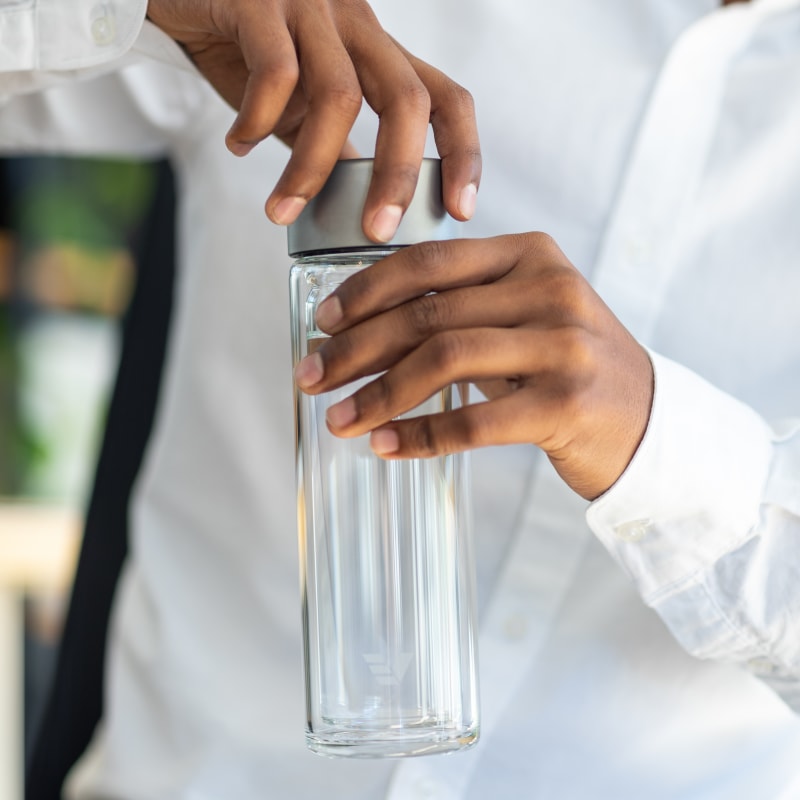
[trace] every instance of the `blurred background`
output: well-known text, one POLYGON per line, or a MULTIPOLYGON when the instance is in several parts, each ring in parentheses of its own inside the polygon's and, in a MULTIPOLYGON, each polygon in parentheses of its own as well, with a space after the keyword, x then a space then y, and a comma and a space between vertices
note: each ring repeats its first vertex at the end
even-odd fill
POLYGON ((118 367, 124 323, 141 270, 143 242, 162 164, 91 159, 22 157, 0 160, 0 800, 20 800, 24 762, 30 758, 32 745, 43 716, 56 662, 112 391, 118 367))

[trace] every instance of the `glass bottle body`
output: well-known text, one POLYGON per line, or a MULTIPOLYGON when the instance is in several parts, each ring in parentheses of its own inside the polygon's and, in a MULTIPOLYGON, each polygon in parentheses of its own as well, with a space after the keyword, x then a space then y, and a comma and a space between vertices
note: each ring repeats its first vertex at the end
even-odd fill
MULTIPOLYGON (((424 459, 386 461, 371 453, 367 436, 345 439, 332 436, 325 423, 325 409, 356 391, 358 382, 314 397, 295 390, 298 508, 308 746, 321 754, 366 757, 415 755, 456 750, 475 744, 478 736, 474 569, 469 530, 468 458, 465 453, 424 459)), ((303 257, 292 268, 291 287, 294 364, 310 352, 326 336, 316 328, 314 317, 319 303, 351 274, 388 253, 382 251, 303 257)), ((448 386, 409 415, 443 412, 451 407, 463 392, 448 386)))

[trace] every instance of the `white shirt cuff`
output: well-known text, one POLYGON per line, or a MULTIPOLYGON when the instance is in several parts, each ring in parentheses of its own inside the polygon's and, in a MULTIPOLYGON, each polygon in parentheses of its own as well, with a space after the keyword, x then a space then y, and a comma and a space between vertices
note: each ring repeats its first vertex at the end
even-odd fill
POLYGON ((655 375, 655 394, 648 430, 631 463, 616 484, 590 506, 586 514, 590 527, 635 582, 646 603, 653 605, 698 576, 718 559, 745 543, 756 529, 762 496, 769 470, 772 447, 771 430, 756 412, 685 368, 651 352, 655 375))

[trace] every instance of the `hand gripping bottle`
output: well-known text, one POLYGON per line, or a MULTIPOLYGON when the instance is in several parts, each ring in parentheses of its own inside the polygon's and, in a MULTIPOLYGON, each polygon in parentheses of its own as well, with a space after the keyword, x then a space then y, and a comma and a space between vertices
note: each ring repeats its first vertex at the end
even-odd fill
MULTIPOLYGON (((478 739, 479 721, 476 662, 475 583, 469 524, 468 456, 464 453, 423 459, 385 461, 371 452, 367 436, 345 439, 331 435, 325 424, 325 409, 354 392, 367 379, 315 397, 295 389, 297 490, 307 716, 306 740, 311 750, 330 756, 372 757, 416 755, 452 751, 473 745, 478 739)), ((327 338, 314 324, 317 306, 347 277, 405 245, 444 237, 450 224, 442 205, 440 161, 424 160, 414 199, 391 243, 376 246, 361 231, 361 213, 372 171, 371 160, 341 161, 319 195, 310 201, 288 233, 290 255, 296 259, 290 273, 294 365, 327 338)), ((446 387, 409 415, 445 412, 464 400, 464 387, 446 387)))

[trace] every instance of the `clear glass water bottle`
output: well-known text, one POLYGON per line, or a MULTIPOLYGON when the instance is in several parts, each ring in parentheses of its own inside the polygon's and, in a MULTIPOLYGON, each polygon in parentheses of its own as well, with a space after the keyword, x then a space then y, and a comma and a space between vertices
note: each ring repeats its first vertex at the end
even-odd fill
MULTIPOLYGON (((353 393, 358 383, 324 394, 311 397, 296 389, 297 489, 307 711, 306 741, 311 750, 330 756, 374 757, 418 755, 458 750, 475 744, 479 728, 474 565, 471 550, 467 454, 388 462, 371 453, 367 436, 345 439, 332 436, 325 423, 326 408, 353 393)), ((425 160, 413 202, 391 243, 376 247, 361 231, 361 213, 373 167, 370 160, 340 161, 323 190, 289 229, 289 253, 296 259, 291 272, 292 333, 294 365, 326 337, 315 325, 316 308, 345 278, 404 245, 445 236, 449 224, 442 204, 440 162, 425 160)), ((461 389, 447 387, 410 414, 443 412, 464 400, 461 389)))

